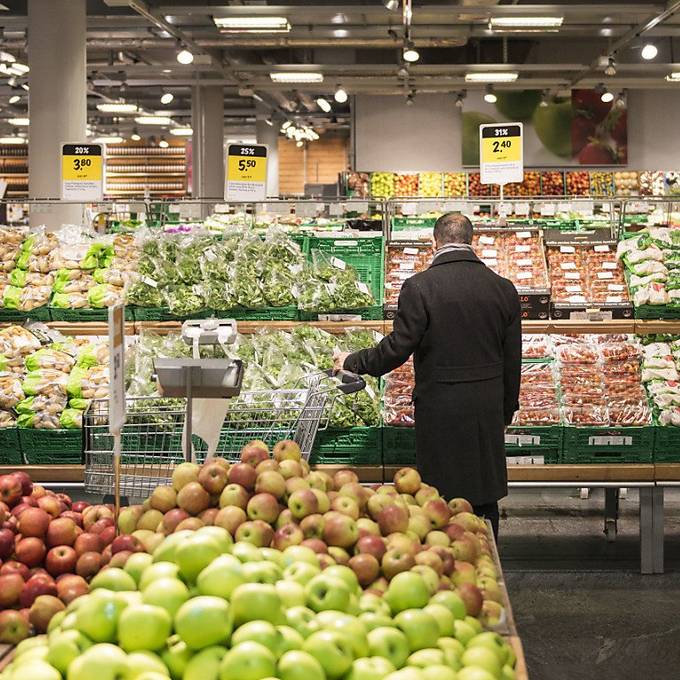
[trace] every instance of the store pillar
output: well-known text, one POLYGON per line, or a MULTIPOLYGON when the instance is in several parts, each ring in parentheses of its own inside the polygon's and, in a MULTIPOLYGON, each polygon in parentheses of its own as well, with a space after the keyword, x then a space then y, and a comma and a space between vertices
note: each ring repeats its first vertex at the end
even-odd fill
POLYGON ((278 149, 278 125, 270 125, 266 122, 267 114, 258 108, 256 126, 257 143, 266 145, 268 149, 267 176, 267 195, 270 197, 278 197, 279 193, 279 172, 278 149))
MULTIPOLYGON (((192 193, 195 198, 221 200, 224 194, 224 100, 223 87, 198 85, 193 88, 192 97, 193 157, 193 180, 192 193)), ((209 205, 202 209, 205 217, 212 211, 209 205)))
MULTIPOLYGON (((30 69, 29 76, 29 198, 59 198, 61 194, 61 144, 67 142, 85 142, 87 118, 86 81, 86 0, 28 0, 28 57, 30 69)), ((44 223, 50 231, 57 229, 64 223, 80 224, 85 215, 82 206, 62 205, 46 208, 37 206, 31 209, 30 220, 32 227, 44 223)))

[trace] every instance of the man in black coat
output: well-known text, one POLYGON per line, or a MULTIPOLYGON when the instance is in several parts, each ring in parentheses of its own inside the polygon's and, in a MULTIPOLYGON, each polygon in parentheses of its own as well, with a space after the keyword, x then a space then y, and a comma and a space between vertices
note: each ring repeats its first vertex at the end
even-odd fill
POLYGON ((406 280, 402 288, 393 329, 376 347, 336 356, 336 366, 356 373, 381 376, 400 366, 413 354, 415 373, 414 404, 415 408, 417 464, 423 480, 439 489, 445 498, 464 497, 471 502, 476 513, 490 519, 497 534, 499 518, 497 501, 507 494, 507 476, 504 443, 504 433, 518 407, 521 363, 521 320, 518 294, 513 284, 487 268, 474 253, 471 246, 473 230, 468 218, 455 212, 439 217, 434 228, 436 253, 430 268, 406 280))

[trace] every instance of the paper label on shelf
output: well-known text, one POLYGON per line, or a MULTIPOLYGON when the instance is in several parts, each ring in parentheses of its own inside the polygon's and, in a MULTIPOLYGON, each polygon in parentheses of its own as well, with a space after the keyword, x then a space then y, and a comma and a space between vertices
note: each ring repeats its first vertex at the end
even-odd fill
POLYGON ((618 264, 615 262, 603 262, 602 265, 602 269, 607 270, 615 270, 618 268, 618 264))
POLYGON ((419 248, 406 247, 402 250, 405 255, 416 256, 419 254, 419 248))
POLYGON ((521 447, 526 446, 540 446, 541 442, 541 435, 517 434, 505 434, 505 445, 512 445, 521 447))
POLYGON ((480 244, 485 245, 494 245, 495 243, 495 237, 485 236, 481 235, 479 239, 480 244))
POLYGON ((415 262, 410 261, 403 261, 399 263, 399 270, 403 270, 401 271, 407 270, 411 271, 415 270, 415 262))
POLYGON ((357 282, 356 285, 357 289, 362 293, 366 295, 370 294, 370 290, 366 284, 362 282, 357 282))
POLYGON ((124 363, 125 348, 124 305, 118 304, 109 308, 108 318, 110 382, 109 387, 109 432, 113 434, 119 434, 126 421, 125 380, 125 367, 124 363))
POLYGON ((565 286, 565 291, 571 293, 578 293, 582 292, 582 287, 579 285, 567 285, 569 286, 565 286))
POLYGON ((519 253, 527 253, 531 252, 531 246, 527 245, 516 245, 514 249, 514 252, 519 253))
POLYGON ((533 265, 533 260, 531 259, 518 259, 515 264, 519 267, 529 267, 533 265))
POLYGON ((465 202, 461 201, 445 201, 442 206, 443 212, 463 212, 466 206, 465 202))
POLYGON ((595 245, 594 247, 594 251, 597 252, 610 252, 610 247, 611 246, 602 244, 600 245, 595 245))
POLYGON ((103 188, 104 158, 103 145, 82 143, 83 144, 63 144, 61 154, 61 167, 62 187, 61 196, 63 200, 95 202, 103 200, 103 188))
POLYGON ((418 207, 416 203, 411 202, 407 203, 401 203, 401 211, 402 215, 407 216, 413 216, 417 215, 418 211, 418 207))
POLYGON ((568 280, 578 280, 582 277, 581 276, 580 272, 568 272, 564 274, 564 278, 568 280))
POLYGON ((601 280, 603 280, 612 279, 614 276, 613 272, 598 272, 597 274, 597 278, 601 280))
POLYGON ((214 212, 217 213, 222 214, 229 213, 230 211, 230 207, 228 204, 224 203, 217 203, 214 207, 214 212))
POLYGON ((618 295, 608 295, 606 298, 606 303, 620 303, 624 301, 622 296, 618 295))
POLYGON ((567 254, 575 253, 575 247, 573 246, 560 246, 560 252, 563 253, 569 253, 567 254))
POLYGON ((521 123, 509 123, 507 124, 494 124, 480 125, 479 130, 480 156, 480 184, 504 184, 523 181, 523 141, 522 137, 523 127, 521 123))
POLYGON ((525 280, 533 278, 533 273, 531 272, 518 272, 515 278, 518 280, 525 280))
POLYGON ((625 286, 621 284, 608 284, 607 289, 612 292, 622 292, 625 290, 625 286))
POLYGON ((267 147, 263 145, 228 144, 225 183, 225 201, 265 201, 267 193, 267 147))
POLYGON ((525 202, 515 203, 514 206, 515 216, 526 216, 530 213, 530 208, 529 203, 525 202))
POLYGON ((554 203, 548 203, 546 204, 542 204, 540 208, 540 214, 543 216, 554 216, 556 213, 556 207, 554 203))
POLYGON ((482 259, 482 262, 487 266, 492 268, 497 267, 498 263, 499 262, 495 259, 482 259))
POLYGON ((515 234, 516 238, 521 239, 527 239, 532 237, 532 233, 529 231, 517 231, 519 232, 515 232, 515 234))
POLYGON ((575 205, 575 212, 584 216, 592 216, 594 211, 594 201, 581 201, 575 205))
POLYGON ((201 205, 194 203, 183 203, 178 205, 179 216, 181 220, 193 220, 201 218, 201 205))
POLYGON ((506 217, 513 214, 513 205, 510 203, 500 203, 498 206, 498 214, 502 217, 506 217))
POLYGON ((633 438, 630 436, 590 436, 588 440, 588 446, 631 446, 633 442, 633 438))
POLYGON ((570 295, 568 298, 568 302, 573 304, 584 303, 586 302, 586 298, 582 295, 570 295))
POLYGON ((482 252, 482 257, 485 258, 493 258, 491 259, 497 258, 498 252, 496 249, 483 249, 482 252))

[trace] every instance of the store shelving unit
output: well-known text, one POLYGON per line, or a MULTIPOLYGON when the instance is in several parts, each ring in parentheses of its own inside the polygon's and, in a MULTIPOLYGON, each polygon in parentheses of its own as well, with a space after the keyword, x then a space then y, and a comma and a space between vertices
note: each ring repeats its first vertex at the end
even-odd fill
POLYGON ((28 196, 28 145, 2 145, 0 148, 0 179, 6 181, 8 185, 5 196, 8 198, 23 198, 28 196))
POLYGON ((174 198, 183 198, 187 192, 187 181, 186 150, 184 144, 174 144, 164 148, 147 144, 127 145, 108 145, 106 160, 106 185, 105 194, 111 198, 121 198, 147 195, 153 198, 167 197, 174 198))

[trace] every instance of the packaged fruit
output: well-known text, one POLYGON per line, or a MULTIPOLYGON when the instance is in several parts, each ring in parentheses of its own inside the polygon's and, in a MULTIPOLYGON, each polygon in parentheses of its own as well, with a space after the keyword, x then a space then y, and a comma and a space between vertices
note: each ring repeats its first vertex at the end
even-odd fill
POLYGON ((634 171, 618 171, 614 173, 614 183, 617 196, 634 196, 639 194, 638 173, 634 171))
POLYGON ((370 177, 371 195, 376 198, 391 198, 394 194, 394 174, 387 172, 373 172, 370 177))
POLYGON ((413 197, 418 195, 418 175, 412 174, 397 174, 394 179, 394 195, 400 197, 413 197))
POLYGON ((564 176, 561 171, 543 171, 541 174, 541 194, 545 196, 563 196, 565 192, 564 176))
POLYGON ((420 172, 418 178, 418 193, 419 197, 432 198, 440 197, 442 194, 442 185, 443 175, 439 172, 420 172))
POLYGON ((572 196, 588 196, 590 193, 590 182, 589 173, 586 171, 568 171, 566 174, 566 183, 567 195, 572 196))
POLYGON ((590 173, 591 187, 591 191, 594 196, 601 196, 605 197, 614 195, 613 176, 612 172, 602 171, 593 171, 590 173))
POLYGON ((444 174, 444 195, 447 197, 464 197, 466 194, 466 176, 464 172, 449 172, 444 174))
POLYGON ((639 176, 639 187, 640 195, 645 196, 663 196, 665 192, 665 184, 664 173, 660 171, 642 171, 639 176))

